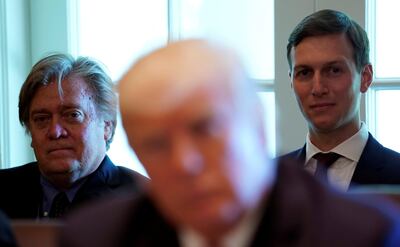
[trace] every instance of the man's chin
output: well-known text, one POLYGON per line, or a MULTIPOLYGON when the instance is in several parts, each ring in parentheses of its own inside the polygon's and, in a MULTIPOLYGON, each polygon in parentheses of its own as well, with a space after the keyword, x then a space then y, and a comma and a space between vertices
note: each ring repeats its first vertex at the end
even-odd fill
POLYGON ((67 160, 63 159, 65 160, 53 160, 45 165, 39 163, 40 171, 48 176, 45 177, 73 177, 75 173, 76 174, 79 173, 80 167, 80 163, 75 160, 67 160))
POLYGON ((227 205, 211 208, 206 208, 195 210, 195 214, 191 220, 193 222, 188 222, 189 226, 191 224, 197 231, 206 232, 209 234, 213 234, 208 231, 214 231, 223 232, 229 230, 232 225, 240 219, 242 211, 234 205, 230 205, 226 204, 227 205))
POLYGON ((322 133, 327 134, 335 130, 336 129, 336 125, 331 123, 332 122, 316 122, 318 123, 313 123, 311 127, 312 130, 317 133, 322 133))
POLYGON ((46 166, 49 170, 53 170, 54 172, 67 173, 72 172, 76 170, 79 170, 80 164, 81 163, 77 160, 73 158, 61 158, 57 159, 51 159, 46 166))

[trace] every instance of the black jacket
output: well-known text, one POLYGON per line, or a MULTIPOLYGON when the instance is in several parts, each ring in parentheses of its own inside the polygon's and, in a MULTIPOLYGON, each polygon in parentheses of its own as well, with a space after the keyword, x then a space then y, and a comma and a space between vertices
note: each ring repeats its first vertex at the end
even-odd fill
MULTIPOLYGON (((400 153, 394 151, 383 146, 370 134, 369 135, 368 140, 357 164, 351 181, 349 189, 351 189, 358 185, 389 184, 400 184, 400 153)), ((288 159, 294 159, 298 161, 300 165, 303 165, 305 161, 306 151, 306 145, 299 149, 284 155, 277 158, 278 161, 288 159)))
MULTIPOLYGON (((37 161, 17 167, 0 170, 0 208, 8 217, 13 219, 18 218, 37 218, 40 213, 43 195, 42 188, 40 182, 40 172, 38 168, 37 161)), ((86 202, 104 195, 121 191, 125 187, 131 192, 139 191, 143 181, 148 179, 136 172, 124 167, 115 166, 106 155, 104 159, 96 171, 89 175, 86 181, 80 188, 71 204, 72 209, 86 202)))

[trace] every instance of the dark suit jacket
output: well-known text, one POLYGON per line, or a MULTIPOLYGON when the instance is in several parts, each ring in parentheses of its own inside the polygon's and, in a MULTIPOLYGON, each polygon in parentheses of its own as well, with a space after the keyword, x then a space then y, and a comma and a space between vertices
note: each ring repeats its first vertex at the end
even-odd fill
POLYGON ((15 238, 12 232, 11 227, 7 218, 3 213, 3 212, 0 211, 0 246, 3 247, 15 247, 17 246, 15 238))
MULTIPOLYGON (((292 164, 280 164, 278 172, 278 179, 270 195, 261 220, 250 246, 264 246, 333 247, 400 246, 399 219, 399 214, 391 208, 381 208, 377 204, 372 205, 364 198, 354 198, 349 195, 342 194, 322 185, 300 167, 292 164)), ((149 198, 145 196, 118 198, 112 201, 108 200, 91 207, 78 211, 67 220, 67 225, 62 234, 60 243, 62 247, 84 247, 88 246, 105 247, 132 246, 179 246, 177 234, 172 225, 167 222, 160 214, 149 198)))
MULTIPOLYGON (((369 135, 368 140, 361 155, 354 172, 349 189, 351 189, 358 185, 373 184, 400 184, 400 153, 394 151, 383 146, 370 134, 369 135)), ((277 158, 279 160, 290 158, 298 160, 301 164, 305 164, 306 148, 305 144, 302 148, 277 158)))
MULTIPOLYGON (((40 212, 43 197, 42 188, 40 182, 40 172, 38 168, 37 161, 17 167, 0 170, 0 209, 4 211, 10 218, 37 218, 40 212)), ((71 204, 72 209, 85 202, 102 196, 106 194, 112 193, 125 187, 134 192, 140 190, 141 184, 146 178, 138 173, 127 168, 123 167, 115 166, 107 156, 106 156, 96 171, 89 175, 85 182, 78 191, 74 199, 71 204)))

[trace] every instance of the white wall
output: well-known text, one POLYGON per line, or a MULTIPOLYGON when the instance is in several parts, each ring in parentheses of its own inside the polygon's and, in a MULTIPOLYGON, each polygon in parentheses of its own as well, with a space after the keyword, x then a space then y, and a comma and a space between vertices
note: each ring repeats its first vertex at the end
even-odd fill
POLYGON ((75 6, 74 4, 75 0, 30 0, 30 15, 31 41, 32 65, 40 59, 52 52, 74 52, 73 38, 70 31, 75 28, 69 14, 75 12, 69 10, 75 6))
POLYGON ((29 19, 30 17, 28 0, 0 0, 0 74, 0 102, 1 106, 0 115, 0 163, 1 167, 8 167, 17 165, 33 160, 33 155, 29 147, 30 139, 25 133, 18 120, 18 100, 19 90, 31 66, 30 37, 29 19))

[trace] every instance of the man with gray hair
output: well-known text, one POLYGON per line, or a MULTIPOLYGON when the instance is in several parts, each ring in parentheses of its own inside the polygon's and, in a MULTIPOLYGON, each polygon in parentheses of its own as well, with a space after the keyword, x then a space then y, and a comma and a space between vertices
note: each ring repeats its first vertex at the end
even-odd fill
POLYGON ((61 237, 61 247, 170 246, 206 247, 211 246, 237 247, 246 246, 353 246, 399 246, 400 236, 392 234, 399 221, 399 214, 383 209, 378 204, 370 205, 349 198, 325 187, 296 164, 288 163, 274 164, 268 156, 265 137, 262 110, 254 85, 248 78, 246 71, 234 53, 228 49, 204 40, 186 40, 173 43, 151 53, 138 61, 121 80, 119 85, 122 120, 131 146, 144 166, 151 179, 148 184, 148 192, 138 197, 124 197, 97 204, 73 215, 67 222, 67 227, 61 237))
POLYGON ((129 185, 131 191, 138 190, 144 177, 129 169, 115 166, 105 153, 113 139, 116 123, 117 98, 110 78, 99 63, 86 57, 80 57, 76 59, 69 55, 63 54, 53 54, 42 59, 35 64, 23 85, 20 92, 19 103, 19 120, 31 137, 31 145, 34 151, 37 161, 18 167, 0 170, 0 208, 11 218, 29 218, 60 217, 67 211, 87 201, 112 192, 119 188, 129 185))

